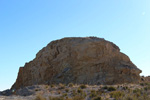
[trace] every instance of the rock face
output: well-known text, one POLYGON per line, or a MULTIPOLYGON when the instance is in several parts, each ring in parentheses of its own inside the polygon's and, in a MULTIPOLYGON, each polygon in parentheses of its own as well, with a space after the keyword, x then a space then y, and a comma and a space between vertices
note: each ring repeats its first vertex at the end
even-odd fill
POLYGON ((73 82, 71 83, 84 84, 113 84, 132 83, 136 83, 140 81, 140 76, 138 75, 142 72, 130 61, 129 57, 122 53, 120 51, 119 47, 112 43, 101 38, 94 37, 90 37, 80 38, 74 37, 76 38, 66 38, 54 41, 53 41, 37 53, 36 58, 32 61, 28 63, 26 63, 24 67, 20 67, 17 79, 13 86, 12 85, 12 89, 18 89, 22 87, 33 85, 42 84, 54 84, 63 83, 67 84, 73 82))
POLYGON ((141 82, 148 83, 150 83, 150 76, 145 76, 147 77, 142 76, 141 78, 141 82))

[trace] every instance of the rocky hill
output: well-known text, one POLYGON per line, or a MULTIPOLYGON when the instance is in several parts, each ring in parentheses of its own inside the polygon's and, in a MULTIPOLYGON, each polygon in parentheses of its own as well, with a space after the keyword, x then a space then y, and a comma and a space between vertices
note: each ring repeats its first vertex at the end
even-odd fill
POLYGON ((13 86, 12 85, 12 89, 18 89, 22 87, 33 85, 44 84, 56 84, 61 83, 66 84, 70 83, 85 84, 113 84, 132 83, 136 83, 140 81, 140 77, 139 75, 141 72, 130 60, 128 56, 120 52, 120 51, 119 47, 112 43, 101 38, 94 37, 90 37, 80 38, 74 37, 72 38, 65 38, 58 40, 50 42, 49 44, 37 53, 36 58, 28 63, 26 63, 24 67, 20 67, 17 79, 13 86))

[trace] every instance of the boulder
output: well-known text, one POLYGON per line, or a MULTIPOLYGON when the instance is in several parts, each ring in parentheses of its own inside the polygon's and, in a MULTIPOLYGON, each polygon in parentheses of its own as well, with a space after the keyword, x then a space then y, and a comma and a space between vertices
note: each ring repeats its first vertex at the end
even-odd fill
POLYGON ((114 44, 114 43, 107 41, 102 38, 92 37, 74 37, 70 38, 65 38, 58 40, 53 41, 51 42, 45 47, 37 53, 36 58, 31 61, 28 63, 26 63, 24 67, 20 67, 17 79, 13 86, 12 85, 12 89, 18 89, 26 86, 42 84, 57 84, 62 83, 66 84, 70 83, 83 84, 112 84, 133 83, 138 83, 140 80, 140 76, 141 70, 136 67, 131 61, 128 56, 120 52, 120 51, 119 47, 114 44))
POLYGON ((29 86, 22 88, 21 88, 17 90, 16 91, 16 95, 25 96, 27 96, 34 95, 36 91, 37 90, 41 87, 34 85, 33 86, 29 86))
POLYGON ((7 96, 9 96, 13 94, 12 90, 8 89, 1 92, 0 90, 0 95, 7 96))
POLYGON ((141 76, 141 82, 148 83, 150 83, 150 76, 141 76))

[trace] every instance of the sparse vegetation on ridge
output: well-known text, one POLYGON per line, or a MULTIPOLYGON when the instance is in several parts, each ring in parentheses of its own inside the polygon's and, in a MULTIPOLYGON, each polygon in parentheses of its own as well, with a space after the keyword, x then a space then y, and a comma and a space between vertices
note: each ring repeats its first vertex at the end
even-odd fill
MULTIPOLYGON (((82 84, 83 85, 77 85, 73 87, 68 85, 64 88, 58 91, 61 92, 58 94, 61 96, 57 97, 49 97, 49 100, 109 100, 111 98, 115 100, 150 100, 150 88, 148 84, 142 83, 141 85, 141 83, 138 85, 127 84, 123 85, 113 85, 97 86, 90 86, 82 84)), ((64 86, 62 83, 61 86, 64 86)), ((60 86, 59 84, 58 87, 60 86)), ((57 91, 59 90, 55 90, 57 91)))
POLYGON ((84 84, 80 85, 81 90, 82 89, 85 89, 87 86, 84 84))
POLYGON ((33 100, 45 100, 47 99, 42 96, 41 95, 37 95, 35 99, 33 100))
MULTIPOLYGON (((85 84, 79 85, 74 85, 69 86, 69 83, 66 87, 64 84, 54 85, 53 87, 45 85, 33 86, 25 88, 27 89, 31 89, 28 91, 33 91, 34 94, 31 95, 32 99, 19 99, 22 100, 150 100, 150 84, 145 83, 141 83, 139 84, 131 84, 113 85, 93 85, 95 86, 89 85, 83 85, 85 84), (33 88, 34 87, 36 88, 33 88)), ((16 96, 18 92, 19 91, 16 91, 16 96)), ((28 98, 28 96, 23 97, 26 98, 28 98)), ((13 98, 12 100, 14 100, 13 98)))

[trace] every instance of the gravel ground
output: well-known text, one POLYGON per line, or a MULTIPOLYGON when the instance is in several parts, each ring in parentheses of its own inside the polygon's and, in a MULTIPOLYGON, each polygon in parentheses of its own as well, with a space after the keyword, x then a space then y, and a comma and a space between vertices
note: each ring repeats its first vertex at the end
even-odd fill
MULTIPOLYGON (((39 95, 47 99, 48 100, 50 100, 47 98, 52 97, 60 97, 64 95, 65 94, 67 94, 67 97, 72 98, 73 94, 73 90, 74 91, 78 92, 77 91, 80 87, 80 85, 75 85, 72 87, 61 85, 57 85, 52 87, 47 85, 33 85, 35 86, 31 86, 23 88, 17 91, 16 91, 15 95, 9 96, 1 96, 0 94, 0 100, 35 100, 35 97, 36 99, 37 95, 39 95), (67 91, 69 92, 66 92, 67 91)), ((109 96, 108 94, 111 92, 106 89, 104 89, 105 85, 93 85, 95 86, 86 85, 86 88, 82 89, 81 90, 88 95, 85 98, 85 100, 91 100, 93 99, 89 98, 90 95, 92 90, 101 92, 105 92, 100 95, 103 99, 101 100, 107 100, 105 99, 108 98, 110 99, 107 99, 108 100, 114 100, 114 98, 110 98, 110 94, 109 96)), ((128 93, 129 90, 142 89, 142 88, 144 89, 147 85, 145 86, 138 85, 134 84, 124 84, 122 85, 107 85, 107 87, 112 87, 116 88, 116 91, 121 91, 125 93, 128 93), (129 88, 126 88, 127 87, 129 88)), ((147 93, 150 97, 150 86, 148 89, 146 92, 143 93, 147 93)), ((150 100, 149 98, 148 100, 150 100)))
POLYGON ((36 97, 34 96, 25 96, 27 97, 21 96, 0 96, 0 100, 32 100, 36 97))

